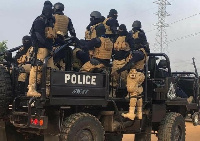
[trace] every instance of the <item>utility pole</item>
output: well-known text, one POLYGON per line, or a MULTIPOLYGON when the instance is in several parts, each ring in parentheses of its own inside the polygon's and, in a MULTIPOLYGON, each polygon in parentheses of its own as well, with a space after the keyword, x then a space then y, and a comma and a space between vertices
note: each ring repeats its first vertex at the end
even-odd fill
POLYGON ((154 50, 155 52, 159 52, 163 53, 167 52, 168 43, 167 38, 167 36, 165 28, 168 27, 168 24, 165 23, 165 20, 168 15, 169 17, 169 15, 166 11, 167 4, 168 5, 172 5, 166 0, 158 0, 154 2, 154 3, 158 4, 158 12, 156 14, 158 17, 158 23, 156 23, 157 28, 157 32, 154 45, 154 50))

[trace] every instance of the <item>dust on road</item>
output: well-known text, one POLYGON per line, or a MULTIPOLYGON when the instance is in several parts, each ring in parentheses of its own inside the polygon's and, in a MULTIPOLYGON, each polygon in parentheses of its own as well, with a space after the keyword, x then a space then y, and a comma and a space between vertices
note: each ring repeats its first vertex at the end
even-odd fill
MULTIPOLYGON (((200 141, 200 126, 193 126, 192 122, 186 122, 186 141, 200 141)), ((128 134, 130 135, 124 135, 123 140, 124 141, 133 141, 134 137, 134 135, 132 134, 128 134)), ((152 135, 152 141, 157 141, 157 137, 154 135, 152 135)))

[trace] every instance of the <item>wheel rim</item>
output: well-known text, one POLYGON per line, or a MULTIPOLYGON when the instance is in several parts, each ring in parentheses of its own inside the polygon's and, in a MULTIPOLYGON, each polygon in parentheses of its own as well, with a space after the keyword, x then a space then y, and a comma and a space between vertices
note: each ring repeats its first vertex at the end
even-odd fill
POLYGON ((82 141, 93 141, 94 140, 93 137, 92 132, 90 130, 86 129, 83 129, 79 131, 76 135, 77 140, 82 141))
POLYGON ((181 141, 182 137, 182 130, 180 126, 177 126, 175 130, 175 141, 181 141))

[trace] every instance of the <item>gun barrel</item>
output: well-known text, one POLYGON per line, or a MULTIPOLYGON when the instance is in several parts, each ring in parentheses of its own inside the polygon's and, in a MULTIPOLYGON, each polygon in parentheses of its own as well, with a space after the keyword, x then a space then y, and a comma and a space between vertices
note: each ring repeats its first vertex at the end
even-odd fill
POLYGON ((3 52, 0 53, 0 56, 2 56, 6 53, 4 52, 13 52, 18 50, 24 45, 20 45, 20 46, 13 48, 9 50, 7 50, 3 52))

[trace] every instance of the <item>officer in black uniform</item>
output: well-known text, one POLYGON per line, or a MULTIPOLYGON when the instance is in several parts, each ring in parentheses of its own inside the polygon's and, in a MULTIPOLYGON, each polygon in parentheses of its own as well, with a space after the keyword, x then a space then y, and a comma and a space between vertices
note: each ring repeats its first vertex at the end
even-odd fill
POLYGON ((30 64, 33 53, 32 50, 33 50, 32 45, 31 37, 26 35, 22 39, 23 46, 20 48, 16 54, 15 58, 18 65, 19 70, 18 81, 18 86, 19 94, 21 94, 25 92, 25 83, 27 76, 30 72, 31 65, 30 64))
POLYGON ((45 57, 48 56, 49 53, 52 49, 53 40, 55 37, 55 33, 54 28, 53 30, 54 24, 52 20, 51 21, 53 15, 52 14, 52 7, 48 5, 44 5, 43 9, 42 14, 35 19, 32 25, 31 32, 30 31, 31 35, 32 41, 35 52, 35 61, 31 69, 29 79, 29 84, 28 89, 27 96, 33 96, 38 97, 42 95, 36 91, 36 85, 41 83, 42 67, 43 66, 41 66, 43 62, 45 57), (36 81, 36 77, 37 75, 37 79, 36 81))
POLYGON ((131 31, 129 32, 131 33, 133 38, 134 38, 134 46, 137 48, 141 48, 139 47, 143 46, 147 49, 146 50, 148 54, 150 51, 149 46, 149 42, 148 44, 147 39, 145 33, 141 28, 142 26, 141 27, 141 22, 137 20, 133 22, 132 27, 133 27, 131 31))
POLYGON ((22 46, 16 54, 15 58, 18 64, 20 64, 20 62, 18 62, 18 59, 20 59, 20 57, 26 54, 28 50, 32 45, 31 37, 29 36, 24 36, 22 39, 23 46, 22 46))
POLYGON ((86 44, 85 40, 81 39, 82 40, 79 40, 77 44, 73 50, 73 65, 72 63, 73 67, 73 70, 78 72, 83 65, 84 64, 89 61, 90 57, 89 59, 89 53, 87 47, 86 49, 86 44))
POLYGON ((88 26, 86 27, 85 38, 86 41, 90 40, 97 37, 96 32, 96 27, 102 23, 103 22, 103 18, 100 12, 98 11, 93 11, 92 13, 91 11, 90 18, 90 22, 88 26))
POLYGON ((117 21, 118 14, 117 10, 113 9, 111 9, 108 16, 107 17, 104 21, 103 24, 105 25, 106 31, 106 36, 110 37, 111 38, 115 38, 115 37, 117 33, 117 29, 119 26, 118 19, 117 21))

